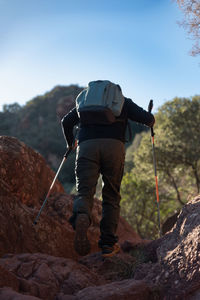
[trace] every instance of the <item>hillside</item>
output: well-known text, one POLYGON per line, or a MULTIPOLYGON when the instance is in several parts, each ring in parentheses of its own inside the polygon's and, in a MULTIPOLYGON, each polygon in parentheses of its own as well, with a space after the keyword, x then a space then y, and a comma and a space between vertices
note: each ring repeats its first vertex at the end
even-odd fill
MULTIPOLYGON (((60 123, 61 118, 73 108, 75 104, 75 98, 83 88, 76 85, 71 85, 69 86, 58 86, 54 88, 49 92, 41 96, 38 96, 28 102, 23 106, 19 106, 19 104, 15 103, 11 105, 4 105, 3 112, 0 112, 0 117, 1 121, 0 126, 0 135, 3 135, 16 137, 40 153, 46 160, 53 170, 57 169, 62 159, 63 154, 65 153, 66 147, 61 128, 60 123)), ((64 184, 65 189, 69 192, 75 183, 74 176, 74 162, 75 154, 71 154, 69 158, 63 169, 63 170, 59 176, 59 180, 64 184)), ((134 138, 135 134, 144 130, 144 126, 132 122, 131 126, 134 138)))
MULTIPOLYGON (((0 113, 1 120, 0 131, 0 135, 14 136, 21 140, 44 156, 47 162, 54 170, 58 167, 66 148, 60 124, 60 121, 63 116, 74 107, 75 98, 82 89, 82 88, 72 85, 67 87, 61 86, 56 87, 49 92, 41 96, 38 96, 26 103, 26 105, 21 107, 17 104, 4 106, 4 111, 0 113)), ((74 179, 73 172, 71 172, 73 158, 71 156, 62 173, 60 180, 63 182, 68 182, 73 183, 74 179)))
POLYGON ((91 253, 84 257, 78 257, 73 248, 74 231, 67 221, 72 211, 72 203, 73 197, 65 193, 61 184, 57 182, 47 204, 42 213, 37 225, 33 227, 33 221, 38 212, 49 185, 54 175, 41 155, 15 138, 11 137, 0 137, 0 158, 1 170, 0 183, 1 187, 0 208, 0 218, 1 222, 0 233, 0 299, 5 300, 15 299, 34 300, 87 300, 112 300, 131 299, 142 300, 162 300, 183 299, 192 300, 199 299, 200 292, 199 245, 200 210, 200 196, 196 197, 187 203, 180 212, 174 227, 161 238, 153 241, 142 240, 121 216, 118 228, 119 241, 121 248, 120 253, 113 257, 103 259, 97 245, 99 234, 99 224, 101 217, 101 203, 96 198, 93 210, 92 222, 88 233, 92 246, 91 253))

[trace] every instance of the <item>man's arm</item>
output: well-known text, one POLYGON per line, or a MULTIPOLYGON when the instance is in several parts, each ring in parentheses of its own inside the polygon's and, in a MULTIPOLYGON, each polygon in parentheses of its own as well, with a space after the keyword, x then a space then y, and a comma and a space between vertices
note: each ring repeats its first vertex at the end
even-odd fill
POLYGON ((68 147, 72 147, 73 141, 74 141, 73 130, 74 126, 78 124, 79 122, 78 114, 77 113, 76 108, 74 108, 66 115, 65 115, 61 121, 62 128, 65 139, 68 146, 68 147))
POLYGON ((141 123, 147 126, 151 127, 153 126, 155 122, 155 118, 154 118, 153 114, 152 114, 140 107, 131 100, 132 99, 127 98, 125 99, 127 108, 128 116, 129 119, 136 122, 141 123))

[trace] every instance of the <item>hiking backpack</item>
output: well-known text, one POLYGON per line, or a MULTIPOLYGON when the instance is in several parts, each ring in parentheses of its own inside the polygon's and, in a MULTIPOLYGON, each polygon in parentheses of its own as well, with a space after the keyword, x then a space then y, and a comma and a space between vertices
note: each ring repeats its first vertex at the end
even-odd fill
POLYGON ((76 99, 76 107, 78 115, 82 124, 110 124, 116 121, 116 117, 118 117, 121 113, 124 102, 124 97, 121 90, 120 86, 113 83, 107 80, 102 81, 102 80, 95 81, 89 82, 88 87, 79 94, 76 99))

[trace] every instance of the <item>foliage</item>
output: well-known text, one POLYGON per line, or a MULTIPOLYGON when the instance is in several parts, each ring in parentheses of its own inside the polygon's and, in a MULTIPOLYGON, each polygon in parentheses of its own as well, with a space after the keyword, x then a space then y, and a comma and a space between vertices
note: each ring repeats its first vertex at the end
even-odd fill
POLYGON ((183 22, 181 24, 186 28, 188 32, 192 37, 195 41, 195 43, 191 52, 191 54, 195 56, 200 54, 200 43, 199 45, 200 37, 200 4, 199 0, 176 0, 180 8, 184 13, 185 18, 183 22))
POLYGON ((147 182, 146 180, 140 178, 137 174, 131 172, 125 174, 123 180, 121 190, 122 199, 121 202, 121 215, 126 218, 126 219, 139 234, 143 238, 151 236, 155 236, 157 231, 156 224, 156 206, 152 207, 152 203, 155 204, 154 193, 154 188, 150 181, 147 182))
POLYGON ((176 170, 179 175, 189 176, 191 179, 190 185, 192 190, 196 190, 197 194, 200 190, 200 174, 199 170, 200 156, 199 150, 200 144, 200 131, 199 127, 200 121, 200 96, 196 96, 191 99, 181 98, 176 98, 171 102, 165 103, 159 111, 157 118, 158 124, 161 124, 159 130, 159 149, 158 154, 160 157, 160 163, 163 169, 165 164, 166 171, 170 169, 176 170))
MULTIPOLYGON (((200 146, 200 131, 199 127, 200 121, 200 96, 196 96, 191 99, 181 98, 176 98, 170 102, 166 102, 159 110, 156 116, 155 137, 155 148, 159 187, 161 220, 162 224, 166 218, 181 208, 186 201, 189 195, 194 195, 200 192, 200 154, 199 150, 200 146)), ((156 237, 156 233, 155 224, 157 227, 155 184, 150 133, 142 133, 141 143, 138 148, 133 154, 133 168, 126 173, 123 179, 121 191, 122 191, 122 213, 142 237, 156 237)))
POLYGON ((17 113, 21 108, 21 107, 18 103, 14 103, 9 105, 5 104, 3 106, 3 112, 6 113, 17 113))

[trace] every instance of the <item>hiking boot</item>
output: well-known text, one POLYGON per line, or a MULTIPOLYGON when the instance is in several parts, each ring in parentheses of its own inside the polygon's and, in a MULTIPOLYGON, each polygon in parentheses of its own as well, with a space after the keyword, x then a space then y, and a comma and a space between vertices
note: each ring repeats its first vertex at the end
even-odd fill
POLYGON ((87 231, 90 224, 90 222, 89 218, 87 214, 78 214, 77 218, 76 219, 75 230, 74 247, 77 253, 82 256, 87 255, 90 251, 90 243, 87 236, 87 231))
POLYGON ((118 253, 120 251, 120 247, 118 243, 116 243, 112 246, 104 245, 102 247, 102 256, 106 258, 109 257, 111 257, 118 253))

